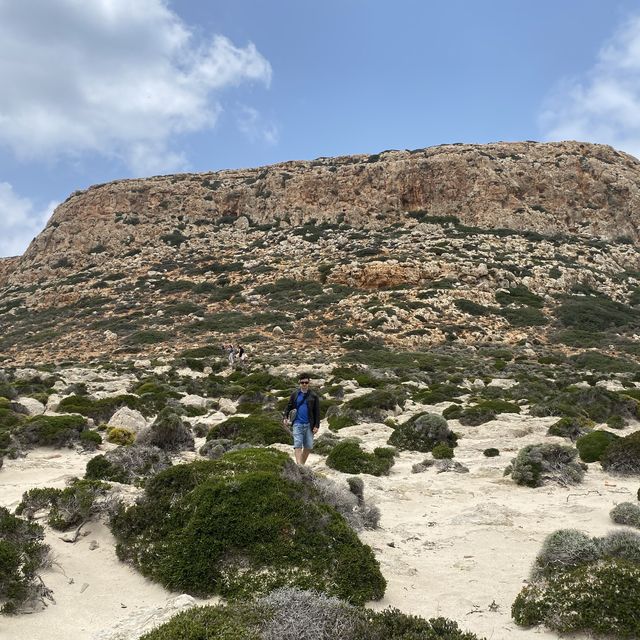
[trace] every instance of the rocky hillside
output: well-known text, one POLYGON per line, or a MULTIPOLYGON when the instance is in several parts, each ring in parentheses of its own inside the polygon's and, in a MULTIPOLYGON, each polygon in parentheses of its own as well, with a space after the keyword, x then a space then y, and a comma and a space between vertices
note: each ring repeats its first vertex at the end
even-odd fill
POLYGON ((258 169, 120 181, 75 193, 57 209, 44 231, 33 241, 24 256, 0 261, 0 352, 6 363, 20 363, 170 355, 200 346, 242 341, 255 353, 294 350, 306 339, 321 356, 374 347, 422 350, 455 343, 471 347, 488 343, 546 345, 570 354, 594 347, 623 362, 639 355, 640 309, 640 162, 605 146, 574 143, 502 143, 482 146, 450 145, 427 149, 286 163, 258 169))

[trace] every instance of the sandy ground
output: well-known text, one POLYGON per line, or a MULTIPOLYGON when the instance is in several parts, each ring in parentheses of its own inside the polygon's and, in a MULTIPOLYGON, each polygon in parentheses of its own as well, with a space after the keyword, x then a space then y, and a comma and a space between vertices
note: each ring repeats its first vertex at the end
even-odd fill
MULTIPOLYGON (((364 476, 366 498, 379 506, 382 514, 379 530, 361 533, 362 539, 373 547, 389 586, 384 600, 370 605, 377 609, 390 606, 425 617, 444 616, 457 620, 461 627, 490 639, 552 639, 559 635, 540 629, 520 629, 510 619, 510 608, 546 535, 559 528, 577 528, 598 536, 620 527, 609 520, 609 511, 618 502, 635 501, 639 480, 605 475, 596 464, 591 464, 583 484, 569 488, 551 486, 535 489, 519 487, 503 475, 504 468, 522 445, 544 441, 567 442, 543 436, 554 418, 536 418, 506 414, 480 427, 463 427, 451 420, 450 426, 462 435, 455 458, 469 468, 469 473, 438 473, 433 469, 413 475, 410 467, 428 455, 402 452, 388 477, 364 476), (489 446, 500 448, 501 457, 485 458, 481 452, 489 446)), ((106 637, 100 633, 130 621, 144 621, 175 596, 140 575, 116 559, 113 538, 104 524, 92 523, 86 526, 86 534, 73 545, 62 541, 58 532, 47 529, 46 541, 52 548, 56 563, 41 576, 54 593, 56 603, 34 614, 0 618, 0 640, 88 640, 106 637)), ((24 491, 35 486, 63 487, 69 478, 83 475, 89 454, 39 449, 20 460, 6 460, 0 472, 0 505, 14 509, 24 491)), ((385 444, 391 429, 379 423, 346 428, 340 435, 359 436, 368 450, 385 444)), ((344 475, 327 468, 321 456, 312 455, 308 463, 314 469, 344 483, 344 475)), ((625 434, 640 428, 638 423, 619 433, 625 434)))

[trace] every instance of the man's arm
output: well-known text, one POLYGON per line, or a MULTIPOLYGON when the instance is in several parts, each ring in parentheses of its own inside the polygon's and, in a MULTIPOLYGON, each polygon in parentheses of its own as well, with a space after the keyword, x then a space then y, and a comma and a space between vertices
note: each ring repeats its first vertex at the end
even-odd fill
POLYGON ((288 422, 288 418, 290 411, 294 408, 295 404, 295 402, 294 397, 295 393, 296 392, 292 393, 282 415, 283 419, 284 422, 288 422))

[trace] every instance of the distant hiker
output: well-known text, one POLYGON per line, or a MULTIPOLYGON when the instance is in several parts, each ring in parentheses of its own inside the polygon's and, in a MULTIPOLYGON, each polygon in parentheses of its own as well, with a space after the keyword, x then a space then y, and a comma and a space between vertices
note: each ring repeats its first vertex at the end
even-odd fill
POLYGON ((309 373, 303 373, 298 376, 299 388, 292 393, 283 414, 283 423, 285 427, 292 423, 293 444, 296 462, 300 465, 304 465, 313 447, 313 436, 317 433, 320 423, 320 403, 318 394, 309 388, 310 378, 309 373))
POLYGON ((232 344, 229 344, 226 348, 228 357, 229 365, 233 367, 235 356, 235 352, 234 348, 232 344))
POLYGON ((246 358, 246 353, 244 349, 241 345, 238 345, 238 357, 240 361, 244 361, 246 358))

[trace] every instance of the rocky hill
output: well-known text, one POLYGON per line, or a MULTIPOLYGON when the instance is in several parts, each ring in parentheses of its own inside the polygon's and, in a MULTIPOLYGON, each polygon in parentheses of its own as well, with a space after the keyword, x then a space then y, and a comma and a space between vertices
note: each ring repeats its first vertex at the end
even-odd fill
POLYGON ((9 362, 126 357, 130 353, 163 355, 205 344, 243 341, 261 351, 284 349, 295 339, 306 339, 323 354, 368 344, 418 350, 456 341, 466 345, 488 342, 559 344, 565 350, 595 346, 617 355, 638 353, 640 289, 640 161, 605 146, 571 142, 546 144, 527 142, 484 145, 449 145, 425 149, 284 163, 263 168, 118 181, 72 194, 57 210, 23 256, 0 261, 0 351, 9 362))

